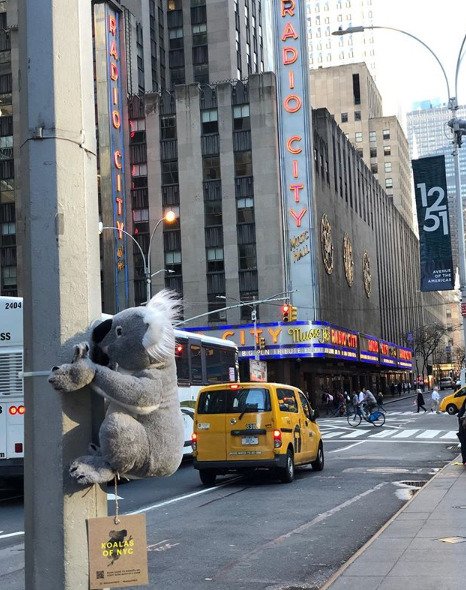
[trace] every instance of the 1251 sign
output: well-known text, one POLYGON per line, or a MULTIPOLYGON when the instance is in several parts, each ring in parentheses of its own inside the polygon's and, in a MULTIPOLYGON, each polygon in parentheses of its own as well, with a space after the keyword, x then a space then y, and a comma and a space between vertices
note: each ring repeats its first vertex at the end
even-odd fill
POLYGON ((426 183, 420 183, 415 186, 420 190, 421 199, 421 203, 425 213, 423 227, 424 231, 429 232, 433 232, 439 229, 440 224, 442 223, 443 235, 449 235, 449 230, 446 197, 444 189, 438 186, 434 186, 427 191, 426 183), (432 205, 428 206, 428 197, 434 197, 437 196, 435 201, 432 205))

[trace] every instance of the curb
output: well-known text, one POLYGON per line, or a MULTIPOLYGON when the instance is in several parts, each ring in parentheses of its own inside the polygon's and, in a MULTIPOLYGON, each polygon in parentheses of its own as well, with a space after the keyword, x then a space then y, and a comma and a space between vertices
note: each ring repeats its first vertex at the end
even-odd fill
MULTIPOLYGON (((364 552, 384 531, 410 504, 416 497, 419 493, 416 493, 379 529, 376 533, 357 550, 355 554, 350 557, 320 588, 320 590, 328 590, 331 586, 353 563, 359 556, 361 556, 364 552)), ((449 462, 442 468, 430 479, 427 482, 421 489, 423 490, 436 478, 442 474, 444 470, 458 460, 459 454, 456 458, 449 462)))

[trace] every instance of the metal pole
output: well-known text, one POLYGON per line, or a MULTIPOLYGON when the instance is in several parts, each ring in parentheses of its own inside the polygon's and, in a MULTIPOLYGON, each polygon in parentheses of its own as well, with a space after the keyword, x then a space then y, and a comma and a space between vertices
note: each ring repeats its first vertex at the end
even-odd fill
POLYGON ((255 360, 259 360, 260 355, 257 349, 257 306, 256 301, 254 295, 252 304, 251 318, 254 324, 254 356, 255 360))
MULTIPOLYGON (((460 174, 459 151, 458 138, 457 133, 461 133, 461 130, 456 130, 453 128, 454 137, 453 146, 453 153, 455 176, 455 182, 456 198, 455 200, 456 208, 458 243, 458 254, 459 274, 461 297, 461 306, 464 344, 466 345, 466 315, 463 314, 463 309, 466 304, 466 276, 465 255, 464 232, 464 220, 463 201, 461 191, 461 179, 460 174)), ((451 110, 454 118, 456 118, 456 111, 451 110)))
POLYGON ((85 454, 92 439, 92 420, 95 398, 87 388, 75 393, 60 395, 47 383, 47 373, 52 366, 72 361, 72 345, 84 339, 90 322, 101 317, 99 241, 95 230, 98 218, 97 169, 94 103, 91 2, 72 0, 68 2, 20 0, 18 7, 18 33, 20 85, 18 119, 20 140, 15 148, 20 156, 21 206, 17 225, 23 284, 24 341, 25 397, 25 460, 24 464, 25 548, 25 587, 29 590, 87 590, 89 586, 86 518, 106 515, 106 491, 99 486, 83 489, 68 474, 69 464, 79 456, 85 454))

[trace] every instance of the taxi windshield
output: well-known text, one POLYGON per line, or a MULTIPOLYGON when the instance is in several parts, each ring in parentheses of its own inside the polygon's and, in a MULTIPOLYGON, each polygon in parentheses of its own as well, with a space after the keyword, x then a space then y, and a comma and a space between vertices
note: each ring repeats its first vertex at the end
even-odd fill
POLYGON ((251 388, 229 389, 225 389, 212 391, 202 392, 200 396, 197 410, 198 414, 245 413, 271 411, 271 405, 269 392, 267 389, 258 387, 249 387, 251 388))

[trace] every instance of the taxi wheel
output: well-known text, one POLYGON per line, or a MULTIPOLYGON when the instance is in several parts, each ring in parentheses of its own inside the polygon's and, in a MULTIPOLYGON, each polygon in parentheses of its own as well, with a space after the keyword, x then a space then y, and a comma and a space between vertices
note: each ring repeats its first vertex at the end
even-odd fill
POLYGON ((320 442, 319 446, 316 459, 315 461, 311 462, 311 465, 314 471, 319 471, 323 470, 324 466, 324 457, 323 446, 320 442))
POLYGON ((453 404, 448 404, 446 408, 446 410, 449 415, 454 415, 457 411, 457 409, 455 405, 453 404))
POLYGON ((216 475, 217 475, 215 471, 210 469, 201 469, 203 470, 199 470, 199 472, 200 478, 202 483, 207 486, 211 486, 215 485, 216 479, 216 475))
POLYGON ((291 450, 288 449, 286 459, 286 467, 279 469, 279 478, 282 483, 291 483, 294 479, 294 475, 295 471, 293 454, 291 450))

